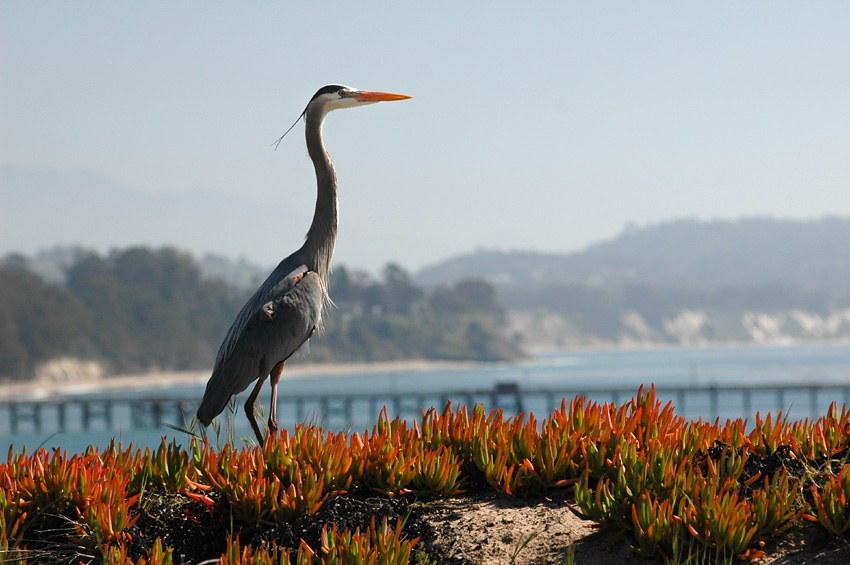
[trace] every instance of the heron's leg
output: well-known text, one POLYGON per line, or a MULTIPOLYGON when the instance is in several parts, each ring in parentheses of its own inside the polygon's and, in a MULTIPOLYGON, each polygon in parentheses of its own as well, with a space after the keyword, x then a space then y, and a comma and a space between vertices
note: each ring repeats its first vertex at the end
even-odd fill
POLYGON ((265 377, 260 377, 255 387, 246 401, 244 407, 245 413, 257 437, 261 446, 263 443, 264 439, 256 420, 254 412, 254 405, 265 380, 265 377))
POLYGON ((282 361, 273 368, 270 375, 271 393, 271 399, 270 414, 268 422, 269 433, 275 433, 280 429, 276 418, 277 404, 277 388, 281 373, 284 367, 285 361, 282 361))

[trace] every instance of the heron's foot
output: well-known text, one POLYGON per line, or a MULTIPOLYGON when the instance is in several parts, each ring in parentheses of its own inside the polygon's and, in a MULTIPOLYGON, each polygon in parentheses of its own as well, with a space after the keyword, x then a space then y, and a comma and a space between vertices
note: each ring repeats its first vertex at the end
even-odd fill
POLYGON ((276 314, 273 300, 265 304, 262 309, 264 313, 268 320, 273 320, 276 318, 276 314))

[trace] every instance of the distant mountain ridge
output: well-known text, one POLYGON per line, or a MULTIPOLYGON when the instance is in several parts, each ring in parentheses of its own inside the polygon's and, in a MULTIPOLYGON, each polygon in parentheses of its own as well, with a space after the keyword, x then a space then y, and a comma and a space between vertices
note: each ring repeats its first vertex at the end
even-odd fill
POLYGON ((796 343, 850 341, 850 218, 828 217, 816 220, 785 220, 754 218, 731 221, 676 220, 644 228, 631 228, 614 238, 571 254, 482 251, 451 259, 419 271, 414 278, 421 285, 450 284, 464 278, 483 278, 495 285, 500 303, 508 310, 508 330, 520 337, 527 352, 593 347, 699 346, 741 343, 784 345, 796 343))
POLYGON ((422 285, 447 284, 466 278, 483 278, 500 287, 526 286, 536 288, 562 283, 598 286, 620 286, 626 284, 643 284, 657 287, 706 289, 711 288, 781 285, 812 289, 850 285, 850 218, 826 217, 815 220, 797 220, 752 218, 730 221, 675 220, 643 228, 630 228, 611 240, 592 245, 579 252, 568 254, 548 254, 529 252, 480 251, 450 259, 423 269, 414 275, 414 280, 422 285))

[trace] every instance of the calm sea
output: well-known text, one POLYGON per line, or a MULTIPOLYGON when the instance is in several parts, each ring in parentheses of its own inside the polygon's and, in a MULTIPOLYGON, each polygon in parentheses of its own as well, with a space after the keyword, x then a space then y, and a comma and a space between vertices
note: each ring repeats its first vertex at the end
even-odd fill
MULTIPOLYGON (((397 412, 409 421, 418 415, 419 401, 442 408, 447 397, 458 402, 496 402, 510 414, 519 408, 542 419, 564 398, 587 393, 593 400, 622 402, 631 398, 641 384, 654 383, 661 391, 666 387, 704 389, 698 391, 658 394, 664 400, 673 400, 679 414, 689 418, 753 418, 757 409, 763 413, 785 410, 791 419, 816 418, 824 414, 831 401, 850 404, 850 345, 811 345, 788 347, 737 347, 710 349, 665 349, 634 351, 600 351, 543 355, 524 362, 476 365, 460 368, 423 369, 393 372, 322 375, 281 382, 280 424, 290 427, 303 420, 322 424, 328 429, 361 431, 375 424, 376 413, 386 402, 392 417, 397 412), (738 386, 819 385, 821 390, 785 391, 755 390, 746 398, 728 388, 738 386), (344 405, 344 396, 378 392, 386 397, 377 405, 362 400, 344 405), (325 402, 303 403, 298 407, 286 401, 287 395, 317 395, 325 398, 325 402), (495 397, 487 392, 498 386, 523 393, 518 407, 516 395, 506 394, 495 397), (557 391, 555 397, 524 393, 536 390, 557 391), (717 393, 713 398, 704 388, 716 387, 717 393)), ((102 421, 83 431, 81 410, 68 405, 64 431, 58 429, 56 416, 46 410, 38 432, 31 422, 21 422, 16 433, 11 432, 9 409, 0 412, 0 448, 59 447, 75 453, 89 445, 106 446, 113 437, 136 446, 157 446, 162 436, 186 446, 188 436, 163 425, 134 430, 126 402, 122 410, 117 402, 110 429, 102 421)), ((97 394, 117 400, 136 400, 150 396, 186 399, 194 408, 203 393, 203 385, 167 387, 153 391, 103 391, 97 394)), ((251 435, 241 410, 242 394, 234 424, 237 438, 251 435)), ((268 387, 261 394, 262 403, 268 405, 268 387)))

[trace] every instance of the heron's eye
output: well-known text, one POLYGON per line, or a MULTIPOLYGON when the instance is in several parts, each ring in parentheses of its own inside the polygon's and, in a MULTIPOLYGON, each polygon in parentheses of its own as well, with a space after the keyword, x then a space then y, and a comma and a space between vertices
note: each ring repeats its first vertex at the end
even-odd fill
POLYGON ((346 90, 342 89, 338 91, 338 95, 341 97, 345 97, 347 93, 346 90))

